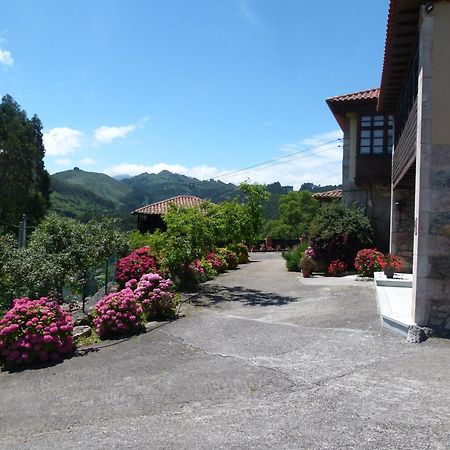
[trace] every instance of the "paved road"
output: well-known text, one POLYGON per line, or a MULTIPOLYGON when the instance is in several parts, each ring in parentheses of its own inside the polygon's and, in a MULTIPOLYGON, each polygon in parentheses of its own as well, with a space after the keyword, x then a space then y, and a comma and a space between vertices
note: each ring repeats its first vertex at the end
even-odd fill
POLYGON ((266 254, 254 256, 255 262, 217 278, 187 311, 185 317, 148 333, 47 368, 0 374, 0 448, 20 449, 115 448, 240 449, 251 448, 288 449, 449 449, 450 443, 450 341, 433 339, 421 344, 407 344, 404 338, 380 328, 372 285, 368 283, 337 279, 302 279, 296 274, 285 272, 280 255, 266 254))

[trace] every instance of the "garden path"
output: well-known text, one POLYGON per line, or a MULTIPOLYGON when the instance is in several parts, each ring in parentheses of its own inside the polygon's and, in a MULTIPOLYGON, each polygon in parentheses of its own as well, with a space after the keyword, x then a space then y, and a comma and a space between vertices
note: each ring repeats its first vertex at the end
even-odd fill
POLYGON ((50 367, 13 373, 0 373, 0 448, 54 449, 77 448, 178 448, 207 449, 278 448, 332 449, 343 448, 379 449, 386 448, 447 448, 450 441, 450 341, 431 339, 421 344, 407 344, 403 337, 380 328, 372 284, 342 279, 302 279, 299 274, 286 272, 280 254, 254 254, 252 262, 207 284, 202 294, 194 298, 184 317, 143 335, 99 349, 50 367))

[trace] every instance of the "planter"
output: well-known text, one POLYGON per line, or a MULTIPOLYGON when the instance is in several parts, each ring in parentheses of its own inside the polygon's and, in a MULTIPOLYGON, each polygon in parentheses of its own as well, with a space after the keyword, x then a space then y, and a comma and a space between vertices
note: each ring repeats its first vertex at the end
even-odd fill
POLYGON ((303 278, 307 278, 311 277, 311 271, 307 269, 302 269, 303 278))
POLYGON ((385 268, 384 271, 384 273, 386 277, 391 279, 394 278, 395 268, 385 268))

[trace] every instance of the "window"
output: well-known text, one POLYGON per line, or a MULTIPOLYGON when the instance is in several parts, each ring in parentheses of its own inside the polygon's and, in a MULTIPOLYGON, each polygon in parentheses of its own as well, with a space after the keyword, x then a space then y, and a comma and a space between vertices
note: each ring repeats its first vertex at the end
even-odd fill
POLYGON ((362 155, 377 155, 388 154, 392 152, 393 138, 393 117, 389 115, 376 114, 378 115, 360 115, 360 122, 359 145, 359 153, 362 155))

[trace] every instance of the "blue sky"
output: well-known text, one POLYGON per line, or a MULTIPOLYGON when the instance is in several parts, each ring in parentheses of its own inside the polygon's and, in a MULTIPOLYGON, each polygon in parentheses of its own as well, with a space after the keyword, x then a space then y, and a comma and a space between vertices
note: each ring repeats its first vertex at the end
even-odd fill
MULTIPOLYGON (((115 175, 157 171, 167 169, 204 179, 220 177, 224 174, 339 138, 339 129, 325 102, 326 97, 376 87, 380 84, 388 1, 358 0, 310 2, 299 0, 75 0, 69 2, 58 0, 2 0, 0 4, 0 95, 9 94, 31 115, 37 113, 45 126, 46 168, 52 173, 78 166, 83 169, 115 175)), ((223 177, 224 181, 237 182, 246 179, 261 182, 278 181, 298 187, 304 182, 323 184, 340 182, 341 148, 332 143, 288 162, 223 177)))

